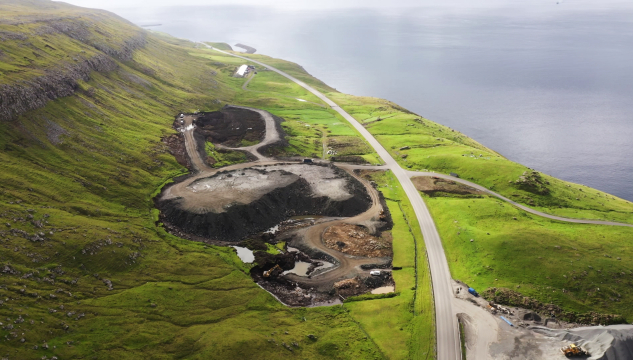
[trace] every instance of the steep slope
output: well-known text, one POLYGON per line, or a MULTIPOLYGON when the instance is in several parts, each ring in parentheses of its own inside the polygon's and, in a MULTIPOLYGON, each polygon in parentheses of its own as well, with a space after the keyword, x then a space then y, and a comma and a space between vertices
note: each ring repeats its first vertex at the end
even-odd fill
POLYGON ((281 358, 290 352, 301 358, 330 358, 334 351, 339 358, 380 358, 382 354, 342 308, 296 310, 285 308, 252 282, 232 249, 211 247, 172 237, 156 224, 157 214, 150 200, 164 182, 185 171, 160 139, 175 132, 171 127, 175 113, 199 109, 216 110, 235 98, 234 81, 227 76, 228 66, 189 54, 195 50, 192 43, 148 33, 110 13, 43 1, 0 1, 0 285, 0 356, 12 358, 65 358, 96 357, 102 359, 141 358, 281 358))

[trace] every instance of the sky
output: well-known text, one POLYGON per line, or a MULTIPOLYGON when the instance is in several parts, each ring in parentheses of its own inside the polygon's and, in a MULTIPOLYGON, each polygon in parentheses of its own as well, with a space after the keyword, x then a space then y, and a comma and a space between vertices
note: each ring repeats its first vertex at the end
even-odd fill
POLYGON ((392 0, 388 1, 382 0, 269 0, 265 1, 259 0, 154 0, 150 1, 144 0, 66 0, 65 2, 80 6, 113 10, 119 8, 160 7, 175 6, 223 6, 230 5, 235 6, 244 5, 294 10, 311 9, 319 9, 323 10, 341 8, 398 8, 431 6, 436 7, 475 8, 493 8, 519 4, 528 4, 532 6, 546 5, 557 3, 586 8, 593 8, 620 7, 631 8, 633 1, 629 0, 440 0, 392 0))

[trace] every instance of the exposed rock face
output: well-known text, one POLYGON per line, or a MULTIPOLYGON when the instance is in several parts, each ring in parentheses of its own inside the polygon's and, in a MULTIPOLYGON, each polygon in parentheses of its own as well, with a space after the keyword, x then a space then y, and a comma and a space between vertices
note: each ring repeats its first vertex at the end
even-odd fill
POLYGON ((594 312, 584 313, 573 312, 564 310, 558 306, 553 304, 544 304, 535 299, 523 295, 510 289, 493 287, 488 289, 481 295, 486 299, 500 304, 521 307, 528 309, 533 310, 542 314, 552 315, 561 320, 568 322, 597 325, 620 324, 625 323, 625 319, 621 315, 607 314, 602 314, 594 312))
MULTIPOLYGON (((110 72, 118 68, 117 61, 131 61, 135 50, 146 45, 146 33, 142 30, 137 30, 130 24, 127 37, 117 43, 108 31, 77 17, 53 19, 24 19, 24 23, 35 22, 43 24, 35 30, 35 34, 10 31, 0 31, 0 41, 15 41, 19 42, 18 46, 32 46, 28 42, 30 36, 41 36, 45 34, 56 34, 60 36, 66 36, 84 44, 100 52, 94 55, 78 56, 73 56, 72 62, 68 61, 43 69, 44 75, 0 86, 0 120, 13 120, 25 112, 43 107, 49 101, 71 95, 78 89, 78 81, 88 81, 93 71, 100 72, 110 72)), ((128 26, 127 21, 117 18, 122 22, 121 26, 128 26)), ((115 17, 104 12, 104 17, 115 17)))
POLYGON ((0 85, 0 120, 11 120, 16 118, 21 114, 27 111, 37 109, 45 106, 47 102, 62 97, 72 95, 78 87, 77 80, 87 81, 90 77, 91 71, 106 72, 111 71, 117 68, 116 62, 108 56, 104 55, 98 55, 88 59, 84 59, 73 64, 66 64, 55 70, 47 71, 47 74, 27 81, 10 85, 0 85))

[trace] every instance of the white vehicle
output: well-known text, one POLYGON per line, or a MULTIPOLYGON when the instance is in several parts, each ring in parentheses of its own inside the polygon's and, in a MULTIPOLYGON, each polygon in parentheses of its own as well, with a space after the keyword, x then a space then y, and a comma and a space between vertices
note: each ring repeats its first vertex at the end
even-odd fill
POLYGON ((370 275, 375 276, 379 276, 381 275, 381 271, 377 270, 372 270, 371 272, 370 270, 370 275))

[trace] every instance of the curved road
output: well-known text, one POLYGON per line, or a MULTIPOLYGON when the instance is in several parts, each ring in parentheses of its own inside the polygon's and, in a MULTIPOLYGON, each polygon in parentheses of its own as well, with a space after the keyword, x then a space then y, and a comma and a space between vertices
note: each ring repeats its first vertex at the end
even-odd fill
MULTIPOLYGON (((320 223, 303 230, 301 234, 308 245, 329 254, 338 261, 338 266, 324 273, 308 278, 291 274, 285 275, 296 281, 312 285, 316 287, 323 285, 331 286, 331 282, 361 273, 367 273, 371 270, 361 270, 359 265, 383 263, 390 259, 380 258, 354 257, 325 246, 322 240, 322 234, 329 227, 343 223, 360 224, 378 217, 382 208, 377 190, 366 181, 354 173, 352 168, 343 165, 339 166, 345 170, 364 185, 373 202, 370 208, 360 214, 353 217, 334 220, 320 223)), ((195 128, 193 123, 196 117, 195 115, 185 115, 182 130, 185 136, 185 146, 191 162, 197 173, 193 176, 181 182, 168 187, 163 194, 162 199, 197 196, 187 189, 189 185, 198 179, 211 176, 219 171, 236 170, 261 165, 288 163, 288 161, 278 161, 266 157, 258 152, 259 148, 275 142, 280 139, 273 116, 266 111, 254 108, 233 105, 229 107, 244 109, 259 113, 265 123, 265 138, 257 144, 251 146, 236 148, 232 148, 216 145, 218 147, 249 152, 258 159, 253 162, 243 163, 215 169, 207 166, 197 150, 197 144, 193 135, 195 128)), ((210 210, 197 203, 190 211, 204 213, 210 210)))
POLYGON ((346 119, 370 144, 397 178, 409 199, 413 207, 425 241, 429 263, 435 303, 436 327, 436 351, 438 360, 461 360, 461 347, 459 337, 459 331, 457 319, 453 312, 452 305, 453 296, 450 272, 439 234, 428 209, 409 177, 406 171, 399 166, 395 160, 379 142, 355 119, 331 100, 315 89, 303 82, 275 68, 261 62, 214 48, 208 45, 203 44, 207 47, 224 54, 240 58, 266 67, 298 84, 319 98, 346 119))
POLYGON ((590 224, 605 225, 618 226, 633 227, 633 224, 620 223, 616 222, 600 220, 578 219, 563 217, 538 211, 516 202, 488 189, 482 186, 466 180, 443 174, 425 172, 407 171, 409 177, 426 176, 436 177, 453 181, 466 185, 494 196, 511 204, 525 211, 535 215, 559 221, 584 224, 590 224))
POLYGON ((355 224, 359 225, 378 217, 382 208, 378 191, 366 181, 355 174, 350 168, 341 167, 358 180, 365 186, 372 200, 371 208, 360 214, 352 217, 335 220, 317 224, 303 230, 301 234, 308 245, 332 256, 339 262, 339 265, 334 269, 318 275, 308 278, 291 274, 285 275, 292 280, 317 287, 322 285, 331 286, 334 281, 352 277, 357 274, 362 273, 369 273, 370 270, 361 270, 359 265, 368 264, 375 264, 389 262, 390 258, 376 258, 351 256, 326 246, 323 241, 323 234, 329 227, 341 224, 355 224))

